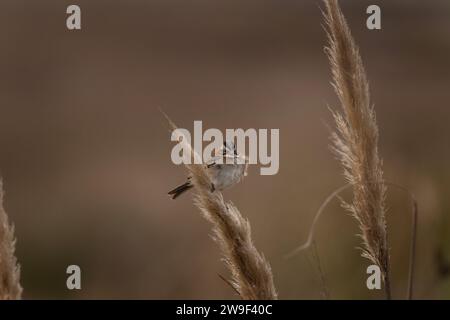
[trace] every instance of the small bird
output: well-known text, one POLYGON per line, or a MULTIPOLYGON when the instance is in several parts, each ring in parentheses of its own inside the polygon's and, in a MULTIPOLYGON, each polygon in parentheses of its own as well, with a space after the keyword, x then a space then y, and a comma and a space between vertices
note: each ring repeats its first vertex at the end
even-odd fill
MULTIPOLYGON (((247 158, 244 156, 238 155, 236 147, 232 141, 226 141, 221 148, 216 151, 214 156, 206 162, 206 168, 208 175, 212 182, 211 191, 219 190, 220 191, 225 189, 241 181, 243 177, 247 175, 247 169, 248 165, 247 158), (227 159, 233 159, 233 163, 227 164, 227 159), (244 160, 242 164, 238 163, 238 159, 244 160), (222 161, 218 163, 220 158, 222 161)), ((191 180, 191 177, 188 177, 187 182, 168 192, 168 194, 172 196, 172 199, 175 199, 183 193, 193 187, 191 180)))

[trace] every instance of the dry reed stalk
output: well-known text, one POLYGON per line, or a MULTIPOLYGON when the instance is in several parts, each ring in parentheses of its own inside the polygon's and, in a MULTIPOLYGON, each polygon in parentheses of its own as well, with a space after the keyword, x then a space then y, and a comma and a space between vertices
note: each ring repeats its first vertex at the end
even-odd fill
POLYGON ((0 179, 0 300, 16 300, 21 299, 22 289, 20 282, 20 267, 17 263, 17 260, 14 254, 15 252, 15 247, 14 228, 9 224, 8 217, 3 207, 3 189, 2 182, 0 179))
MULTIPOLYGON (((269 264, 263 255, 258 252, 251 239, 251 231, 249 221, 243 217, 237 208, 230 202, 225 202, 222 193, 216 190, 212 192, 212 185, 209 177, 203 165, 193 165, 186 165, 186 166, 191 175, 195 193, 194 203, 200 210, 202 214, 213 226, 213 231, 214 237, 220 248, 226 264, 231 273, 231 281, 229 283, 242 299, 249 300, 273 300, 277 299, 277 293, 274 285, 272 272, 269 264)), ((172 130, 177 129, 176 125, 171 121, 165 113, 161 111, 167 119, 172 130)), ((198 156, 188 143, 186 147, 190 149, 194 156, 198 156)), ((179 141, 186 141, 182 136, 178 136, 179 141)))
POLYGON ((333 77, 333 85, 342 107, 342 113, 332 112, 337 126, 337 132, 332 134, 333 148, 344 168, 345 177, 353 187, 353 203, 344 203, 345 208, 349 210, 358 221, 361 232, 363 256, 380 267, 383 277, 387 298, 390 299, 389 250, 387 240, 387 230, 385 214, 385 185, 382 172, 382 162, 378 154, 378 130, 376 122, 375 112, 370 100, 369 87, 362 60, 344 16, 341 11, 337 0, 325 0, 326 7, 325 16, 329 41, 329 46, 326 50, 330 61, 333 77))

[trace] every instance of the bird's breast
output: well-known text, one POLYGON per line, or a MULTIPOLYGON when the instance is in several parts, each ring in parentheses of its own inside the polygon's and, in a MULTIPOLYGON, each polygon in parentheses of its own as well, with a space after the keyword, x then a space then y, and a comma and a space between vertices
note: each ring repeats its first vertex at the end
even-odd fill
POLYGON ((243 174, 243 165, 222 165, 217 167, 210 171, 210 176, 213 183, 216 189, 221 190, 225 189, 239 182, 243 174))

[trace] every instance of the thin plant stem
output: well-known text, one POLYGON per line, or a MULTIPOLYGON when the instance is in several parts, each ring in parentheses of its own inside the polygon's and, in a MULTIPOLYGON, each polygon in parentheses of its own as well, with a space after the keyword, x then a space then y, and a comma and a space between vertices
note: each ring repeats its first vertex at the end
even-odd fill
MULTIPOLYGON (((418 203, 413 193, 412 193, 406 188, 398 184, 386 181, 385 184, 403 191, 410 198, 411 204, 411 225, 410 246, 408 278, 407 294, 406 295, 408 300, 412 300, 413 295, 415 268, 415 264, 417 240, 418 209, 418 203)), ((343 192, 353 187, 352 184, 347 184, 338 188, 331 193, 320 206, 314 217, 306 242, 302 245, 296 248, 284 257, 291 258, 301 252, 309 248, 314 247, 315 240, 315 232, 320 218, 330 202, 337 197, 343 192)), ((391 284, 389 280, 385 282, 385 289, 386 297, 389 301, 392 298, 391 293, 391 284)))

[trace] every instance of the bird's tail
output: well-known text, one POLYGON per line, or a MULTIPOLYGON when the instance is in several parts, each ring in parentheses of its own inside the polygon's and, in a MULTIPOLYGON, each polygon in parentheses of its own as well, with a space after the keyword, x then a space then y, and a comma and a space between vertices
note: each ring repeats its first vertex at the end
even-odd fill
POLYGON ((172 199, 175 199, 183 193, 193 187, 193 186, 190 181, 187 181, 187 182, 183 184, 168 192, 168 194, 172 196, 172 199))

